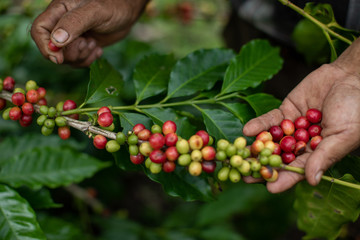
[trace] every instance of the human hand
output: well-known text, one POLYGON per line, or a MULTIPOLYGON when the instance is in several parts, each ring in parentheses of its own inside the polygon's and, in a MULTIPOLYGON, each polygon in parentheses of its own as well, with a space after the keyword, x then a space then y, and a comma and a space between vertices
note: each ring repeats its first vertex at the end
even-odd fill
MULTIPOLYGON (((358 40, 349 48, 333 63, 325 65, 314 71, 301 81, 298 86, 292 90, 284 100, 280 107, 250 121, 245 125, 243 130, 245 135, 254 136, 263 130, 267 130, 274 125, 279 125, 283 119, 289 119, 293 121, 300 116, 304 116, 307 110, 311 108, 319 109, 323 114, 321 125, 323 129, 321 134, 323 139, 314 151, 307 149, 305 153, 297 157, 290 165, 305 168, 305 176, 308 182, 312 185, 318 184, 323 173, 332 165, 360 145, 360 73, 355 66, 359 66, 360 60, 360 44, 358 40)), ((290 188, 298 182, 304 179, 303 175, 287 171, 280 171, 278 180, 272 183, 268 182, 267 187, 270 192, 276 193, 284 191, 290 188)), ((250 182, 254 182, 254 179, 248 178, 244 181, 250 182)))
POLYGON ((130 29, 141 13, 148 0, 132 0, 134 1, 121 0, 53 0, 45 11, 36 18, 31 29, 31 35, 43 56, 48 59, 57 64, 67 63, 73 66, 80 67, 88 66, 103 54, 102 47, 115 43, 126 36, 130 29), (60 51, 54 52, 47 47, 50 40, 58 47, 61 47, 60 51))

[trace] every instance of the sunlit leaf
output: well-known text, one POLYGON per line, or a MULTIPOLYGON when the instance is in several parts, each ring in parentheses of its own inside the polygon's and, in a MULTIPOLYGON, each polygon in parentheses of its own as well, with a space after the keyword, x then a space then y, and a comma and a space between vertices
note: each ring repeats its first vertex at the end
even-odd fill
POLYGON ((246 100, 254 110, 255 111, 257 116, 259 116, 279 107, 281 103, 281 101, 273 96, 268 94, 263 93, 260 93, 251 95, 245 97, 244 100, 246 100))

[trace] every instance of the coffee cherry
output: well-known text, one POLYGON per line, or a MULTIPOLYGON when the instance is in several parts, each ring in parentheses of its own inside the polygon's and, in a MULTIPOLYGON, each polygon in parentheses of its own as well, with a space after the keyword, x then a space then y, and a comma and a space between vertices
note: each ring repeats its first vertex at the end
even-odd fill
POLYGON ((301 116, 297 118, 294 123, 296 129, 308 129, 308 128, 310 125, 310 123, 306 117, 302 116, 301 116))
POLYGON ((2 116, 4 120, 9 120, 10 118, 9 113, 11 109, 12 108, 8 108, 4 110, 2 116))
POLYGON ((294 153, 296 156, 300 155, 304 153, 306 149, 306 142, 302 141, 297 141, 299 142, 296 142, 295 146, 294 153))
POLYGON ((136 145, 129 145, 129 151, 130 155, 137 155, 139 152, 139 147, 136 145))
POLYGON ((97 114, 98 116, 105 112, 111 113, 111 110, 106 106, 104 106, 100 108, 99 109, 97 112, 97 114))
POLYGON ((48 136, 53 132, 53 128, 47 128, 46 126, 42 126, 41 131, 41 132, 44 136, 48 136))
POLYGON ((322 117, 322 113, 318 110, 313 108, 314 109, 311 109, 307 110, 306 114, 306 118, 312 123, 319 123, 321 121, 322 117))
POLYGON ((109 127, 113 122, 113 115, 111 113, 105 112, 103 113, 99 116, 97 120, 98 124, 102 127, 109 127))
POLYGON ((235 155, 231 157, 230 160, 230 165, 236 168, 241 166, 243 161, 243 158, 242 157, 238 155, 235 155))
POLYGON ((281 140, 284 134, 283 129, 282 131, 281 127, 277 126, 272 126, 269 130, 269 131, 273 138, 273 141, 277 141, 277 142, 281 140))
POLYGON ((154 124, 151 128, 151 132, 154 133, 162 133, 162 129, 161 126, 155 124, 155 126, 154 124))
POLYGON ((67 126, 62 126, 64 127, 59 127, 58 130, 58 134, 61 139, 65 140, 69 138, 71 134, 70 128, 67 126))
POLYGON ((296 142, 296 139, 294 137, 290 136, 285 136, 285 138, 284 136, 280 142, 280 147, 282 150, 283 151, 289 153, 293 151, 294 151, 296 142))
POLYGON ((175 146, 178 140, 178 137, 176 133, 167 133, 169 134, 165 135, 165 145, 170 146, 175 146))
POLYGON ((27 127, 31 125, 32 121, 32 119, 33 119, 31 115, 22 115, 20 119, 19 120, 20 125, 23 127, 27 127))
POLYGON ((216 167, 216 162, 214 161, 203 161, 202 163, 201 161, 202 169, 203 171, 207 173, 213 173, 215 171, 216 167))
POLYGON ((285 152, 281 154, 281 156, 283 163, 288 164, 295 160, 296 157, 294 153, 290 152, 285 152))
POLYGON ((213 137, 209 135, 209 141, 207 145, 213 145, 214 141, 213 137))
POLYGON ((211 146, 205 146, 205 147, 201 149, 202 158, 207 161, 210 161, 214 159, 216 155, 216 153, 215 149, 211 146))
POLYGON ((163 171, 169 173, 174 171, 176 167, 176 164, 174 162, 170 161, 166 161, 163 165, 162 168, 163 166, 163 171))
POLYGON ((139 149, 140 153, 145 156, 148 157, 153 150, 150 145, 149 142, 144 142, 140 144, 139 149))
POLYGON ((47 118, 47 116, 46 115, 42 115, 38 117, 37 120, 37 124, 40 126, 44 125, 44 123, 47 118))
POLYGON ((44 126, 45 126, 50 129, 54 128, 55 126, 55 121, 52 119, 46 119, 44 122, 44 126))
POLYGON ((269 158, 266 156, 262 156, 258 157, 258 159, 261 165, 268 165, 269 163, 269 158))
POLYGON ((178 164, 181 166, 188 166, 191 162, 191 158, 190 154, 186 153, 187 154, 181 154, 178 159, 178 164))
POLYGON ((219 150, 221 151, 217 151, 216 154, 216 159, 220 161, 223 161, 227 159, 227 156, 225 151, 219 150))
POLYGON ((258 171, 260 170, 262 165, 261 165, 259 161, 258 162, 255 158, 251 160, 250 165, 250 169, 253 171, 258 171))
POLYGON ((189 173, 193 176, 199 176, 202 172, 202 166, 200 162, 192 161, 194 162, 191 162, 188 168, 189 173))
POLYGON ((6 77, 3 81, 3 89, 7 91, 12 92, 14 90, 15 84, 15 80, 11 77, 10 76, 6 77))
POLYGON ((126 141, 126 137, 124 133, 122 132, 118 132, 116 135, 116 141, 121 145, 123 145, 126 141))
POLYGON ((21 108, 23 113, 23 114, 28 115, 32 115, 34 112, 34 108, 32 104, 27 102, 23 104, 21 108))
POLYGON ((101 135, 96 135, 93 140, 93 145, 98 149, 104 149, 106 146, 107 140, 105 136, 101 135))
POLYGON ((60 116, 55 118, 55 123, 58 127, 62 127, 66 126, 67 121, 64 117, 60 116))
POLYGON ((43 105, 47 105, 47 100, 44 98, 41 99, 36 103, 41 106, 43 105))
POLYGON ((20 106, 24 104, 25 100, 25 95, 22 93, 18 92, 13 94, 12 95, 12 103, 17 106, 20 106))
POLYGON ((278 178, 278 171, 276 169, 272 169, 272 174, 271 178, 264 179, 268 182, 275 182, 278 178))
POLYGON ((264 148, 264 143, 260 140, 256 140, 252 143, 251 148, 251 153, 253 153, 255 155, 259 154, 264 148))
POLYGON ((233 144, 229 144, 226 149, 225 152, 227 156, 227 157, 231 157, 237 153, 237 149, 233 144))
POLYGON ((175 146, 170 146, 172 147, 167 148, 165 152, 166 156, 166 158, 170 161, 176 161, 178 159, 179 155, 179 154, 175 146))
POLYGON ((240 137, 236 138, 234 142, 234 146, 238 149, 242 149, 246 147, 247 142, 245 138, 243 137, 240 137))
POLYGON ((272 177, 273 173, 273 168, 269 166, 262 166, 259 172, 260 172, 261 176, 266 180, 266 179, 270 179, 272 177))
POLYGON ((3 81, 0 77, 0 93, 3 89, 3 81))
POLYGON ((272 152, 275 150, 276 146, 276 144, 272 141, 268 141, 264 143, 264 148, 268 149, 272 152))
POLYGON ((269 156, 269 165, 273 167, 280 167, 281 163, 282 165, 282 160, 281 156, 273 154, 274 155, 269 156))
POLYGON ((143 163, 145 158, 144 157, 141 153, 139 153, 135 155, 130 155, 130 161, 134 164, 139 165, 137 164, 141 164, 143 163))
POLYGON ((190 149, 194 150, 198 150, 202 148, 203 146, 203 141, 201 137, 197 135, 194 135, 190 137, 189 142, 190 149))
POLYGON ((22 112, 20 108, 16 106, 14 107, 12 107, 9 112, 9 117, 10 119, 15 121, 20 119, 22 115, 22 112))
POLYGON ((143 124, 139 123, 135 125, 132 130, 134 131, 132 132, 136 135, 138 135, 139 132, 145 129, 145 126, 143 124))
POLYGON ((188 141, 184 140, 186 139, 180 139, 182 140, 178 140, 176 144, 176 148, 179 153, 181 154, 185 154, 189 152, 190 148, 188 141))
POLYGON ((294 134, 294 138, 298 141, 302 141, 306 143, 309 141, 309 132, 305 129, 297 129, 294 134))
POLYGON ((223 139, 220 139, 217 143, 217 149, 218 151, 221 150, 225 151, 229 144, 230 144, 227 140, 223 139))
POLYGON ((194 161, 201 161, 202 159, 202 155, 201 151, 196 149, 197 150, 193 150, 190 155, 193 162, 194 161))
POLYGON ((241 166, 237 168, 241 174, 241 175, 245 176, 249 176, 251 173, 250 163, 249 162, 244 160, 241 165, 241 166))
POLYGON ((265 148, 260 152, 260 156, 262 156, 269 157, 272 153, 274 151, 269 150, 271 149, 265 148))
POLYGON ((50 107, 48 110, 48 116, 51 118, 55 117, 57 113, 57 112, 55 107, 50 107))
POLYGON ((260 133, 256 136, 256 140, 259 140, 263 142, 264 143, 268 141, 272 141, 273 139, 273 138, 270 132, 266 131, 264 131, 260 133))
POLYGON ((248 158, 251 154, 250 148, 247 147, 243 149, 242 155, 241 155, 243 159, 248 158))
POLYGON ((210 137, 209 139, 209 135, 206 131, 202 130, 198 130, 200 131, 196 132, 196 136, 197 135, 201 137, 203 141, 203 145, 205 146, 208 145, 209 141, 210 137))
POLYGON ((158 149, 156 149, 152 151, 149 156, 152 162, 157 163, 164 163, 166 160, 166 154, 162 151, 158 149))
POLYGON ((28 91, 27 90, 26 96, 26 100, 31 103, 33 103, 33 104, 38 102, 39 100, 39 95, 37 91, 33 89, 28 91))
POLYGON ((26 82, 25 87, 26 91, 32 90, 34 89, 35 91, 38 87, 36 82, 32 80, 30 80, 26 82))
POLYGON ((43 105, 44 106, 40 106, 39 110, 41 114, 46 115, 48 114, 48 110, 49 108, 47 106, 43 105))
POLYGON ((131 134, 128 138, 128 144, 131 145, 136 145, 138 142, 138 138, 135 134, 131 134))
POLYGON ((165 122, 162 127, 162 131, 164 135, 166 135, 170 133, 175 133, 177 129, 176 123, 170 120, 169 120, 165 122))
POLYGON ((117 140, 111 140, 107 142, 105 148, 106 146, 106 150, 111 153, 112 153, 116 152, 120 150, 120 145, 115 141, 117 140))
POLYGON ((156 174, 160 173, 162 169, 162 164, 158 164, 153 162, 151 162, 149 169, 151 173, 156 174))
POLYGON ((6 106, 6 100, 2 98, 0 98, 0 111, 4 109, 6 106))
POLYGON ((151 162, 150 158, 146 158, 145 162, 145 166, 146 168, 150 168, 151 163, 152 165, 152 160, 151 162))
POLYGON ((158 133, 155 133, 150 136, 149 141, 150 144, 153 149, 161 149, 165 144, 165 138, 162 134, 158 133))
POLYGON ((229 178, 231 182, 236 183, 240 181, 241 180, 241 176, 239 172, 236 168, 231 168, 230 172, 229 173, 229 178))
POLYGON ((293 134, 295 130, 295 128, 294 124, 291 120, 287 119, 285 119, 281 122, 280 126, 283 131, 285 135, 289 136, 293 134))
POLYGON ((140 131, 140 133, 139 131, 137 135, 139 140, 146 141, 148 141, 151 135, 151 131, 147 129, 144 129, 140 131))
POLYGON ((13 91, 13 93, 17 93, 18 92, 23 94, 26 95, 26 93, 24 89, 22 88, 15 88, 13 91))
POLYGON ((46 89, 42 87, 39 87, 37 90, 38 95, 39 99, 44 99, 46 95, 46 89))
POLYGON ((259 171, 255 171, 257 172, 252 172, 251 176, 256 179, 258 179, 262 178, 262 177, 259 171))
POLYGON ((281 153, 281 149, 280 144, 276 143, 275 142, 275 147, 273 151, 273 154, 280 155, 281 153))
POLYGON ((56 108, 57 112, 61 113, 63 110, 63 108, 64 102, 61 101, 56 104, 56 108))
POLYGON ((315 150, 318 145, 322 140, 323 138, 320 136, 315 136, 311 138, 310 142, 310 146, 312 150, 315 150))
POLYGON ((76 103, 72 100, 66 100, 63 105, 63 111, 67 111, 69 110, 76 109, 77 107, 76 103))
POLYGON ((319 126, 317 125, 312 125, 308 128, 308 132, 310 136, 310 137, 314 137, 320 135, 322 130, 323 129, 319 126))
POLYGON ((222 167, 219 171, 217 176, 220 181, 226 181, 229 177, 230 168, 225 166, 226 167, 222 167))
POLYGON ((48 43, 48 47, 51 51, 56 52, 58 52, 61 48, 62 47, 57 47, 50 39, 48 43))

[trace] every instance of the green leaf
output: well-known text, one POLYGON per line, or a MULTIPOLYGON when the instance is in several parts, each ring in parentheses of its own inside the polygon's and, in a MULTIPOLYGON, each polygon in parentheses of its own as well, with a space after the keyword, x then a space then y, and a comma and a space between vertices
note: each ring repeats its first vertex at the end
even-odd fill
POLYGON ((75 225, 71 223, 58 218, 52 217, 42 214, 38 216, 39 222, 39 223, 45 234, 48 240, 71 240, 86 239, 81 231, 75 225))
POLYGON ((137 64, 135 68, 133 77, 136 91, 137 98, 137 102, 147 98, 153 96, 166 92, 170 76, 171 69, 174 64, 175 60, 173 55, 166 55, 152 54, 147 56, 146 56, 137 64))
POLYGON ((105 100, 109 98, 115 98, 119 96, 121 88, 123 87, 124 82, 122 77, 120 73, 110 65, 107 61, 103 59, 99 59, 91 65, 90 70, 90 79, 86 96, 83 104, 88 104, 100 102, 105 100))
POLYGON ((167 99, 174 97, 187 96, 191 95, 199 91, 210 90, 218 80, 222 78, 227 65, 230 59, 234 57, 233 51, 224 49, 212 49, 208 50, 199 50, 192 53, 177 62, 171 72, 167 99))
MULTIPOLYGON (((321 238, 332 239, 336 239, 339 234, 342 227, 345 224, 358 219, 360 212, 360 191, 358 190, 328 182, 323 181, 315 187, 310 186, 307 182, 304 181, 297 185, 296 192, 296 199, 294 207, 298 214, 298 228, 306 232, 306 235, 304 239, 316 239, 321 238)), ((350 182, 356 182, 352 176, 347 174, 341 179, 350 182)))
POLYGON ((206 229, 200 232, 201 239, 208 240, 217 240, 221 239, 232 240, 245 240, 247 239, 235 231, 237 230, 232 229, 231 226, 224 224, 222 225, 216 225, 206 229))
POLYGON ((233 114, 239 119, 240 119, 242 123, 246 123, 247 122, 253 118, 257 116, 256 115, 254 111, 249 104, 239 103, 223 103, 221 104, 225 107, 233 114))
POLYGON ((77 152, 68 148, 55 148, 45 147, 40 149, 38 148, 30 151, 26 151, 21 154, 14 157, 5 163, 0 170, 0 181, 14 187, 27 186, 33 189, 37 189, 43 186, 54 188, 61 186, 69 185, 70 183, 82 181, 84 178, 92 176, 96 172, 105 167, 109 166, 109 163, 101 162, 85 154, 77 152))
POLYGON ((19 155, 24 152, 36 147, 55 146, 59 147, 66 146, 79 150, 80 150, 86 147, 86 145, 76 141, 72 139, 69 139, 65 141, 61 139, 56 135, 52 135, 45 137, 41 134, 26 134, 21 136, 6 137, 0 144, 0 166, 13 157, 19 155))
POLYGON ((281 105, 281 101, 273 96, 268 94, 263 93, 260 93, 256 94, 250 95, 244 98, 250 105, 254 110, 255 111, 257 116, 259 116, 279 107, 281 105))
POLYGON ((17 189, 18 193, 24 198, 28 201, 32 208, 36 209, 57 208, 62 207, 62 205, 60 204, 55 203, 52 198, 48 189, 44 188, 43 188, 39 190, 33 190, 26 187, 22 187, 17 189))
POLYGON ((242 131, 243 125, 240 120, 230 113, 219 109, 202 109, 201 111, 203 116, 205 125, 208 133, 212 136, 217 140, 222 139, 226 139, 232 142, 238 137, 243 135, 242 131))
POLYGON ((347 173, 352 175, 355 179, 356 181, 360 182, 360 157, 358 156, 353 156, 347 155, 349 156, 344 157, 341 161, 337 162, 333 168, 331 168, 331 173, 334 177, 339 178, 347 173))
POLYGON ((283 61, 279 54, 281 49, 274 47, 273 48, 267 40, 253 40, 242 47, 242 48, 238 56, 232 60, 226 71, 223 85, 221 90, 221 94, 224 94, 237 91, 244 90, 250 87, 256 87, 266 80, 268 80, 281 69, 283 61))
POLYGON ((136 124, 140 123, 144 124, 145 127, 149 129, 151 126, 151 119, 146 116, 145 116, 142 114, 135 113, 121 112, 119 116, 120 120, 120 125, 121 125, 123 129, 121 130, 125 133, 126 133, 133 128, 136 124))
POLYGON ((24 240, 46 240, 45 236, 40 227, 36 219, 35 213, 26 200, 21 197, 17 192, 5 185, 0 184, 0 239, 5 240, 15 240, 19 239, 24 240))

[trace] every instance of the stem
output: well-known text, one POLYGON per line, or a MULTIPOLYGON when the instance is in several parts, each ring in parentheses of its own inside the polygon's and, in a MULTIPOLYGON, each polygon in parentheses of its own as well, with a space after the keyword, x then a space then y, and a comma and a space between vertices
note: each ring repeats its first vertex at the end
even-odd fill
POLYGON ((301 8, 295 5, 288 0, 277 0, 284 5, 289 7, 300 14, 301 15, 309 20, 319 27, 324 31, 329 33, 329 34, 350 45, 352 44, 352 41, 346 38, 329 28, 329 25, 324 24, 306 12, 301 8))
MULTIPOLYGON (((352 188, 359 190, 360 190, 360 185, 344 181, 328 176, 323 175, 322 178, 322 180, 329 181, 329 182, 344 186, 352 188)), ((286 165, 281 165, 281 167, 282 169, 298 173, 304 175, 305 173, 304 169, 302 168, 286 165)))

